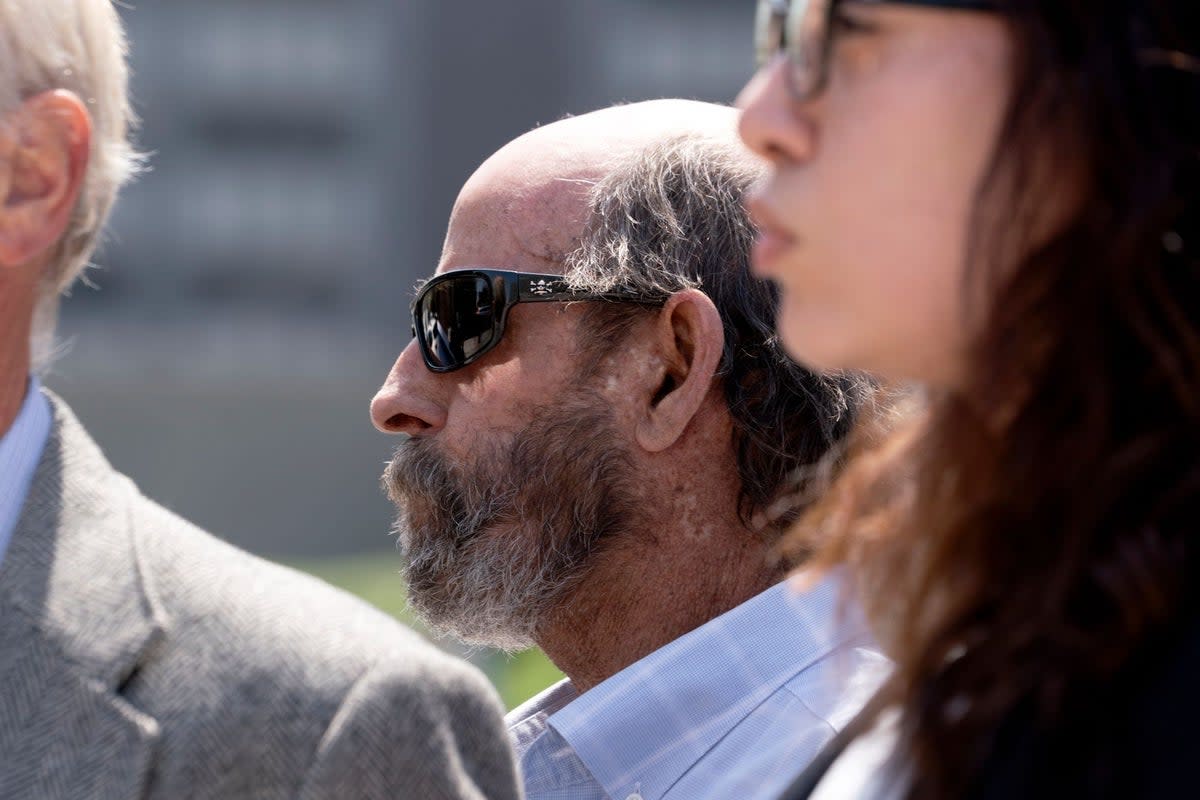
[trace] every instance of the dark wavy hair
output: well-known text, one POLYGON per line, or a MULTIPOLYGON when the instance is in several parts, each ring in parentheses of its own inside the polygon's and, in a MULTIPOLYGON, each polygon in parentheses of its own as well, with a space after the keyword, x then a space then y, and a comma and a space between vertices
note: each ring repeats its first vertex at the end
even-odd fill
MULTIPOLYGON (((617 163, 591 188, 589 221, 578 248, 567 258, 565 277, 574 288, 600 292, 619 286, 635 290, 643 299, 664 301, 674 292, 697 287, 711 298, 724 324, 724 344, 718 374, 733 423, 733 445, 741 483, 739 514, 745 523, 761 513, 770 531, 781 531, 796 518, 819 474, 837 460, 836 449, 851 429, 857 410, 872 397, 872 383, 858 374, 817 375, 793 363, 782 348, 774 329, 778 298, 775 288, 749 274, 749 252, 755 234, 742 200, 745 192, 762 174, 762 164, 747 154, 733 138, 699 133, 676 137, 648 146, 617 163)), ((591 303, 585 319, 594 356, 620 346, 636 317, 657 311, 638 305, 591 303)))
POLYGON ((820 542, 825 563, 854 563, 864 602, 898 668, 873 707, 900 708, 898 761, 912 778, 908 795, 921 798, 980 796, 989 769, 1034 740, 1030 765, 1047 783, 1035 787, 1037 796, 1127 797, 1120 760, 1137 699, 1197 620, 1197 527, 1200 523, 1200 38, 1194 0, 1004 0, 1014 48, 1011 97, 991 165, 978 194, 965 297, 987 296, 986 324, 974 344, 964 386, 930 398, 924 415, 876 445, 857 447, 844 473, 795 533, 805 550, 820 542))

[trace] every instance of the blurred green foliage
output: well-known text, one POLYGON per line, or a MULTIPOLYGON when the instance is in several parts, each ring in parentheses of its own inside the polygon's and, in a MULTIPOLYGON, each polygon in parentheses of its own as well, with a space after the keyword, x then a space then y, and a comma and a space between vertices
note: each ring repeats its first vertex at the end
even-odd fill
MULTIPOLYGON (((393 551, 322 559, 289 562, 291 566, 314 575, 363 599, 409 626, 426 633, 420 623, 413 618, 407 607, 403 581, 399 574, 398 555, 393 551)), ((451 642, 433 640, 443 648, 467 657, 487 674, 497 688, 507 707, 512 708, 563 677, 539 649, 533 649, 511 656, 497 651, 477 649, 467 653, 454 648, 451 642)))

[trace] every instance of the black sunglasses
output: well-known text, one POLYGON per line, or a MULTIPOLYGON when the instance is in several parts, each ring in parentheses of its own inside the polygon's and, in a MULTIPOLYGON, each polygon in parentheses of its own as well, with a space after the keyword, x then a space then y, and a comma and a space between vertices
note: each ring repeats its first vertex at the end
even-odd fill
POLYGON ((467 366, 484 355, 499 343, 503 335, 508 312, 514 304, 526 302, 567 302, 583 300, 602 300, 660 306, 664 300, 645 299, 630 289, 618 288, 600 293, 575 291, 559 275, 530 273, 493 269, 462 269, 437 275, 419 286, 411 307, 413 322, 412 332, 427 369, 439 373, 450 372, 467 366))
MULTIPOLYGON (((788 63, 787 84, 792 95, 799 101, 810 99, 822 91, 828 78, 828 63, 836 26, 835 22, 839 0, 758 0, 755 24, 755 47, 757 64, 761 69, 781 53, 787 56, 788 63)), ((892 3, 958 10, 995 11, 999 9, 996 0, 855 0, 855 4, 872 5, 892 3)))

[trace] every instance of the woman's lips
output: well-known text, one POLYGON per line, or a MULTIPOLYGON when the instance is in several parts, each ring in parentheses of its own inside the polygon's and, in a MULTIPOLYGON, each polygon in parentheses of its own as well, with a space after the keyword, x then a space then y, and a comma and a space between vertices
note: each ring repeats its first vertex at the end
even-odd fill
POLYGON ((773 221, 771 214, 759 198, 752 198, 746 203, 757 230, 757 235, 751 249, 752 272, 760 278, 770 277, 775 271, 779 261, 788 250, 795 246, 797 239, 773 221))
POLYGON ((775 271, 774 267, 786 251, 792 248, 795 242, 792 237, 775 231, 761 230, 753 243, 751 254, 752 272, 760 278, 770 277, 775 271))

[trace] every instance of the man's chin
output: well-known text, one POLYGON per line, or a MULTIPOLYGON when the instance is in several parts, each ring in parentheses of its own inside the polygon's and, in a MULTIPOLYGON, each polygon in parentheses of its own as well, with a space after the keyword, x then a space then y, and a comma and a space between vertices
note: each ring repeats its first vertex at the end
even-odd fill
POLYGON ((412 528, 403 517, 393 522, 392 531, 396 537, 397 547, 403 559, 407 562, 410 558, 412 553, 419 543, 417 537, 412 528))
POLYGON ((457 604, 443 597, 429 597, 418 591, 410 591, 408 601, 410 609, 426 628, 437 637, 453 639, 469 647, 486 647, 513 653, 525 650, 535 646, 532 623, 528 615, 518 618, 506 613, 499 613, 496 608, 473 604, 457 604))
POLYGON ((403 505, 397 505, 398 512, 391 529, 406 557, 412 552, 429 549, 440 541, 449 541, 441 538, 442 528, 436 509, 431 504, 416 498, 406 498, 403 505))

